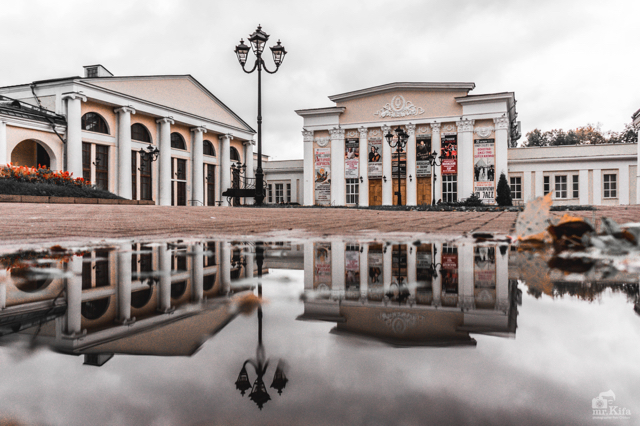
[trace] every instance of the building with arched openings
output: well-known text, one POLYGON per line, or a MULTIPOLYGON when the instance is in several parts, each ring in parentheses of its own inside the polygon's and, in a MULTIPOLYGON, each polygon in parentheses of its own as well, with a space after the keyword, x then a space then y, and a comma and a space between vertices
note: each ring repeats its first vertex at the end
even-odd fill
POLYGON ((231 169, 232 163, 245 163, 248 177, 253 173, 254 130, 243 120, 190 75, 134 76, 119 77, 112 74, 101 65, 85 66, 85 76, 46 80, 0 88, 0 163, 29 166, 46 165, 55 170, 66 170, 124 198, 138 200, 152 200, 159 205, 226 205, 228 199, 220 195, 232 186, 231 169), (157 161, 149 161, 139 153, 150 145, 160 149, 157 161))

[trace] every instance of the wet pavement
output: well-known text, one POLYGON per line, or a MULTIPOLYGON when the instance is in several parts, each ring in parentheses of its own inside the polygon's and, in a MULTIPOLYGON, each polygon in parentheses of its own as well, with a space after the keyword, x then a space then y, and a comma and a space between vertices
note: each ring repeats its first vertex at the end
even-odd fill
MULTIPOLYGON (((469 239, 445 237, 421 240, 379 233, 373 237, 203 240, 187 236, 165 240, 124 239, 100 245, 70 244, 48 250, 9 251, 5 245, 0 276, 0 376, 1 423, 61 425, 186 425, 247 424, 382 425, 454 424, 459 425, 638 424, 640 413, 640 368, 636 359, 640 349, 640 298, 637 275, 621 269, 605 259, 591 263, 578 272, 555 267, 553 252, 520 250, 501 239, 475 243, 469 239)), ((218 209, 219 215, 253 209, 218 209)), ((267 215, 280 210, 264 209, 267 215)))

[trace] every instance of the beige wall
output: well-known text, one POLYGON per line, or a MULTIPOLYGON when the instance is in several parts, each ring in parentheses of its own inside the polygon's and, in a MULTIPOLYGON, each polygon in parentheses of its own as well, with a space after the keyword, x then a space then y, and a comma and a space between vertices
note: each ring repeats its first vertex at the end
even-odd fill
POLYGON ((62 161, 63 157, 63 148, 62 141, 53 133, 30 129, 19 128, 8 124, 6 129, 7 133, 7 157, 10 162, 12 152, 19 143, 25 140, 38 140, 46 150, 51 158, 51 168, 54 170, 61 170, 63 167, 62 161))
POLYGON ((81 112, 83 116, 89 112, 94 112, 100 114, 105 120, 108 126, 109 134, 111 136, 115 136, 116 126, 116 114, 114 111, 114 107, 105 105, 90 101, 85 102, 81 102, 81 112))

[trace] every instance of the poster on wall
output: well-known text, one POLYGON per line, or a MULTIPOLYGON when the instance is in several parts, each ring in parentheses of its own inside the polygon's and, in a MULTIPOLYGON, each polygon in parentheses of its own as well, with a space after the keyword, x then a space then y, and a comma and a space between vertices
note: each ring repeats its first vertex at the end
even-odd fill
POLYGON ((359 175, 358 173, 359 155, 359 139, 346 139, 345 144, 345 179, 357 179, 359 175))
POLYGON ((495 204, 495 146, 494 139, 476 139, 474 142, 474 192, 485 204, 495 204))
POLYGON ((427 176, 431 174, 431 167, 429 161, 428 161, 431 150, 431 137, 420 137, 420 136, 416 138, 416 174, 418 177, 427 176))
POLYGON ((331 278, 331 243, 314 243, 314 289, 329 291, 331 288, 332 279, 331 278))
POLYGON ((368 141, 368 174, 369 178, 382 178, 382 139, 378 138, 370 138, 368 141))
POLYGON ((444 175, 450 175, 457 174, 457 135, 447 135, 442 137, 441 144, 441 173, 444 175))
POLYGON ((330 148, 316 148, 314 157, 315 161, 315 203, 318 205, 330 205, 331 201, 330 182, 330 173, 331 157, 330 148))

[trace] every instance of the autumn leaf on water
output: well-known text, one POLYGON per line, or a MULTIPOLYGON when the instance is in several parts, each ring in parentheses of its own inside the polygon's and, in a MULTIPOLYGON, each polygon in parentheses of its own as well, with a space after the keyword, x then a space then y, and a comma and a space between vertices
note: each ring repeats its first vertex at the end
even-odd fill
POLYGON ((538 240, 542 241, 549 238, 547 231, 548 223, 550 216, 550 210, 552 203, 552 194, 548 193, 546 196, 537 198, 527 203, 524 210, 518 216, 516 223, 516 238, 519 240, 538 240))

